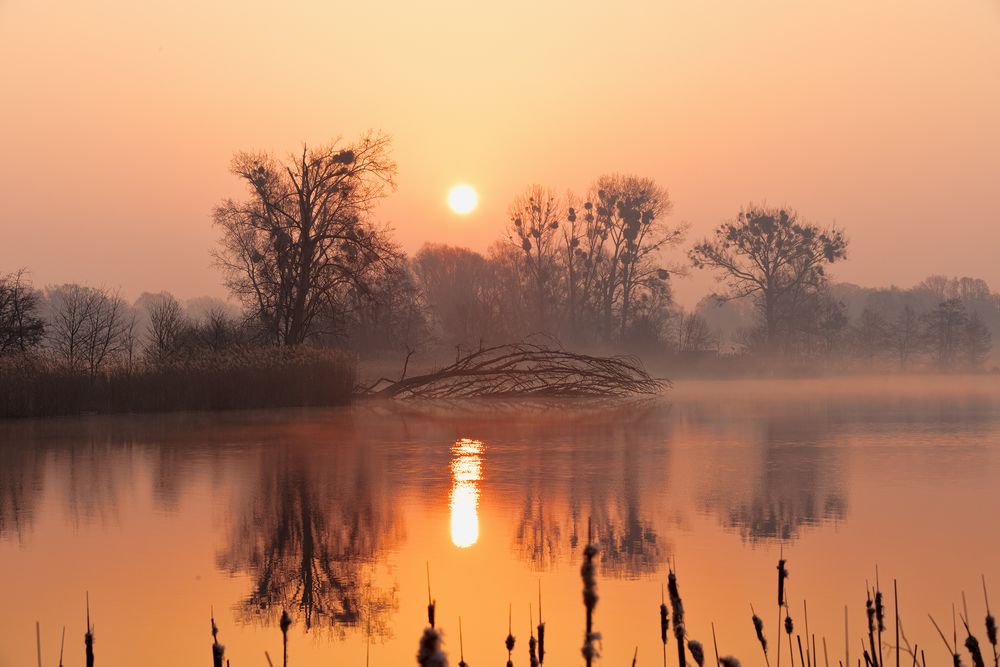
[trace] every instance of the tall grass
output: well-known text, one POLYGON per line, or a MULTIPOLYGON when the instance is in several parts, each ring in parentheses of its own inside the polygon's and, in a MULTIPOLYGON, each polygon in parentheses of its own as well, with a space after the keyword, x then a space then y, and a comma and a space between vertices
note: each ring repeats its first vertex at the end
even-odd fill
POLYGON ((122 367, 94 374, 67 368, 46 358, 34 355, 0 358, 0 418, 19 417, 38 417, 87 413, 162 412, 172 411, 331 406, 349 401, 357 381, 357 364, 355 356, 344 352, 301 347, 247 347, 218 352, 207 352, 169 362, 143 364, 130 369, 122 367))

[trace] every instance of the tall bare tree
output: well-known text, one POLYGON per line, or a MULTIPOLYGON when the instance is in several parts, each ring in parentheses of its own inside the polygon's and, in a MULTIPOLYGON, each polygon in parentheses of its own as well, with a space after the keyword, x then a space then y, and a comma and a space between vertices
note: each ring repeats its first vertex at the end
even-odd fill
POLYGON ((49 289, 47 293, 50 311, 50 323, 48 329, 49 343, 62 362, 70 369, 87 371, 92 376, 103 370, 116 360, 120 354, 127 352, 132 325, 132 315, 128 306, 118 294, 106 289, 69 284, 49 289))
POLYGON ((557 256, 559 252, 557 232, 562 214, 562 203, 552 190, 539 185, 533 185, 513 200, 509 208, 510 224, 507 231, 509 243, 521 250, 526 270, 526 277, 531 283, 529 290, 533 295, 536 310, 534 324, 540 332, 550 328, 550 315, 558 295, 557 256))
POLYGON ((754 299, 760 316, 766 346, 773 351, 779 342, 779 336, 813 294, 827 283, 826 266, 846 257, 847 241, 842 231, 800 221, 797 213, 789 209, 776 209, 750 205, 739 213, 736 219, 722 224, 714 231, 714 236, 695 245, 688 255, 695 267, 713 269, 718 272, 718 280, 726 284, 727 290, 719 298, 728 299, 749 296, 754 299))
POLYGON ((665 281, 669 274, 660 264, 660 253, 665 247, 678 244, 683 240, 686 229, 683 225, 668 226, 665 221, 672 209, 672 203, 666 190, 658 185, 653 179, 621 174, 611 174, 600 177, 594 185, 592 194, 594 218, 589 235, 592 239, 590 245, 598 250, 592 262, 599 261, 597 283, 603 327, 606 337, 624 339, 631 320, 634 299, 638 291, 656 281, 665 281))
POLYGON ((390 143, 386 135, 369 133, 353 144, 342 146, 337 141, 312 149, 304 147, 301 154, 282 162, 263 152, 243 152, 235 154, 230 170, 248 185, 249 199, 242 201, 226 200, 215 210, 214 221, 223 231, 221 247, 215 256, 226 275, 227 285, 250 312, 254 314, 277 343, 298 345, 317 333, 327 333, 320 325, 325 315, 341 311, 345 293, 352 289, 366 290, 371 271, 399 256, 384 230, 377 227, 370 220, 374 205, 393 189, 396 165, 389 155, 390 143))
POLYGON ((16 352, 25 352, 38 345, 44 334, 44 323, 39 314, 39 294, 28 281, 24 269, 5 275, 0 275, 0 355, 16 352))

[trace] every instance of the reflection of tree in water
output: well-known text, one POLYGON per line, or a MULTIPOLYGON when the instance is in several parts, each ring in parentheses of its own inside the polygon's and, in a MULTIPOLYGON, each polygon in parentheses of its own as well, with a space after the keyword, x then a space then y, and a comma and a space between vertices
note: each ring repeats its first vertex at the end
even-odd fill
POLYGON ((252 494, 234 522, 230 543, 218 556, 219 567, 235 574, 248 574, 255 582, 249 594, 237 607, 244 621, 274 622, 284 608, 307 628, 328 627, 342 634, 346 626, 355 626, 380 638, 389 636, 389 617, 397 607, 395 586, 385 589, 373 584, 377 559, 401 537, 392 508, 393 499, 364 454, 351 447, 351 453, 326 453, 266 450, 261 459, 259 480, 252 487, 252 494))
POLYGON ((831 429, 836 426, 827 420, 806 416, 790 417, 770 416, 766 423, 762 441, 747 450, 756 460, 740 461, 725 468, 730 472, 713 475, 714 484, 706 495, 705 508, 719 515, 724 524, 737 530, 743 539, 752 542, 771 540, 791 540, 798 537, 802 528, 845 519, 847 506, 838 453, 835 447, 829 445, 831 429))
POLYGON ((670 427, 661 419, 644 419, 652 416, 638 411, 622 418, 575 424, 569 439, 571 447, 536 451, 532 464, 515 466, 518 471, 531 470, 525 484, 523 505, 516 519, 513 549, 518 556, 538 569, 549 569, 560 560, 578 556, 579 549, 587 539, 588 519, 600 551, 601 572, 607 576, 634 577, 659 571, 669 555, 669 546, 662 533, 665 527, 656 521, 657 498, 642 491, 659 487, 666 467, 664 452, 643 451, 644 427, 661 434, 670 427))
POLYGON ((0 446, 0 539, 16 539, 19 543, 23 541, 32 523, 34 515, 43 487, 45 454, 37 448, 8 443, 0 446))

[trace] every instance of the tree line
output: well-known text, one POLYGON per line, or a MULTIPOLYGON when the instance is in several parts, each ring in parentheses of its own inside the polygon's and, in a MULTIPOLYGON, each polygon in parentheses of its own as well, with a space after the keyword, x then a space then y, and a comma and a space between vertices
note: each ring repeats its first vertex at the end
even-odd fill
POLYGON ((896 300, 870 289, 870 303, 858 309, 858 292, 830 281, 829 267, 847 257, 849 242, 843 230, 810 222, 792 208, 748 205, 686 248, 687 225, 670 220, 673 204, 667 190, 651 178, 622 174, 599 175, 581 195, 534 184, 512 199, 499 237, 485 253, 448 245, 427 244, 409 258, 374 214, 377 203, 395 189, 396 167, 386 135, 369 132, 350 144, 334 142, 279 159, 262 151, 236 153, 230 171, 247 186, 244 198, 223 200, 212 214, 221 238, 214 255, 238 309, 221 303, 193 318, 168 294, 145 296, 142 304, 128 304, 114 291, 74 284, 35 290, 23 270, 0 277, 0 356, 43 352, 73 370, 93 376, 106 369, 170 363, 236 347, 296 346, 348 348, 366 356, 390 350, 410 354, 437 349, 473 350, 545 333, 570 348, 640 354, 645 360, 670 362, 756 360, 761 364, 839 361, 895 363, 899 368, 979 369, 991 352, 991 329, 1000 329, 1000 299, 981 281, 933 278, 896 300), (697 268, 713 272, 719 288, 689 313, 674 301, 671 283, 697 268))

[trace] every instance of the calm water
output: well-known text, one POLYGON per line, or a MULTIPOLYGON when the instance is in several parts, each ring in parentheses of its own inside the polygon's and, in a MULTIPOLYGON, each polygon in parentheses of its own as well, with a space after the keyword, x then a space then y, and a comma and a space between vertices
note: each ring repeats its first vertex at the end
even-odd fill
POLYGON ((873 581, 877 564, 883 591, 898 579, 905 638, 927 649, 928 665, 949 660, 926 612, 951 629, 952 607, 966 591, 970 615, 980 629, 984 612, 980 574, 985 574, 1000 609, 1000 380, 975 380, 888 382, 686 383, 665 399, 625 404, 363 405, 341 410, 73 419, 0 425, 0 665, 35 665, 35 620, 40 621, 44 664, 56 664, 62 627, 67 631, 67 666, 83 664, 84 596, 89 589, 99 665, 210 665, 209 611, 213 608, 232 665, 265 665, 265 651, 278 662, 282 647, 276 620, 283 607, 292 614, 290 665, 364 664, 369 644, 371 665, 412 665, 427 602, 427 566, 452 662, 458 663, 458 616, 462 617, 465 658, 471 665, 504 664, 508 606, 512 604, 517 664, 527 664, 528 609, 537 623, 540 585, 549 665, 579 665, 583 628, 579 563, 589 518, 600 547, 597 629, 603 633, 603 665, 628 665, 637 646, 640 665, 661 665, 658 607, 668 561, 676 562, 690 636, 711 645, 713 622, 722 654, 734 653, 747 665, 763 664, 750 621, 750 603, 763 615, 775 659, 775 563, 782 548, 791 569, 789 588, 797 631, 804 630, 803 598, 821 658, 825 636, 832 663, 844 657, 844 607, 848 604, 851 662, 860 655, 866 580, 873 581))

